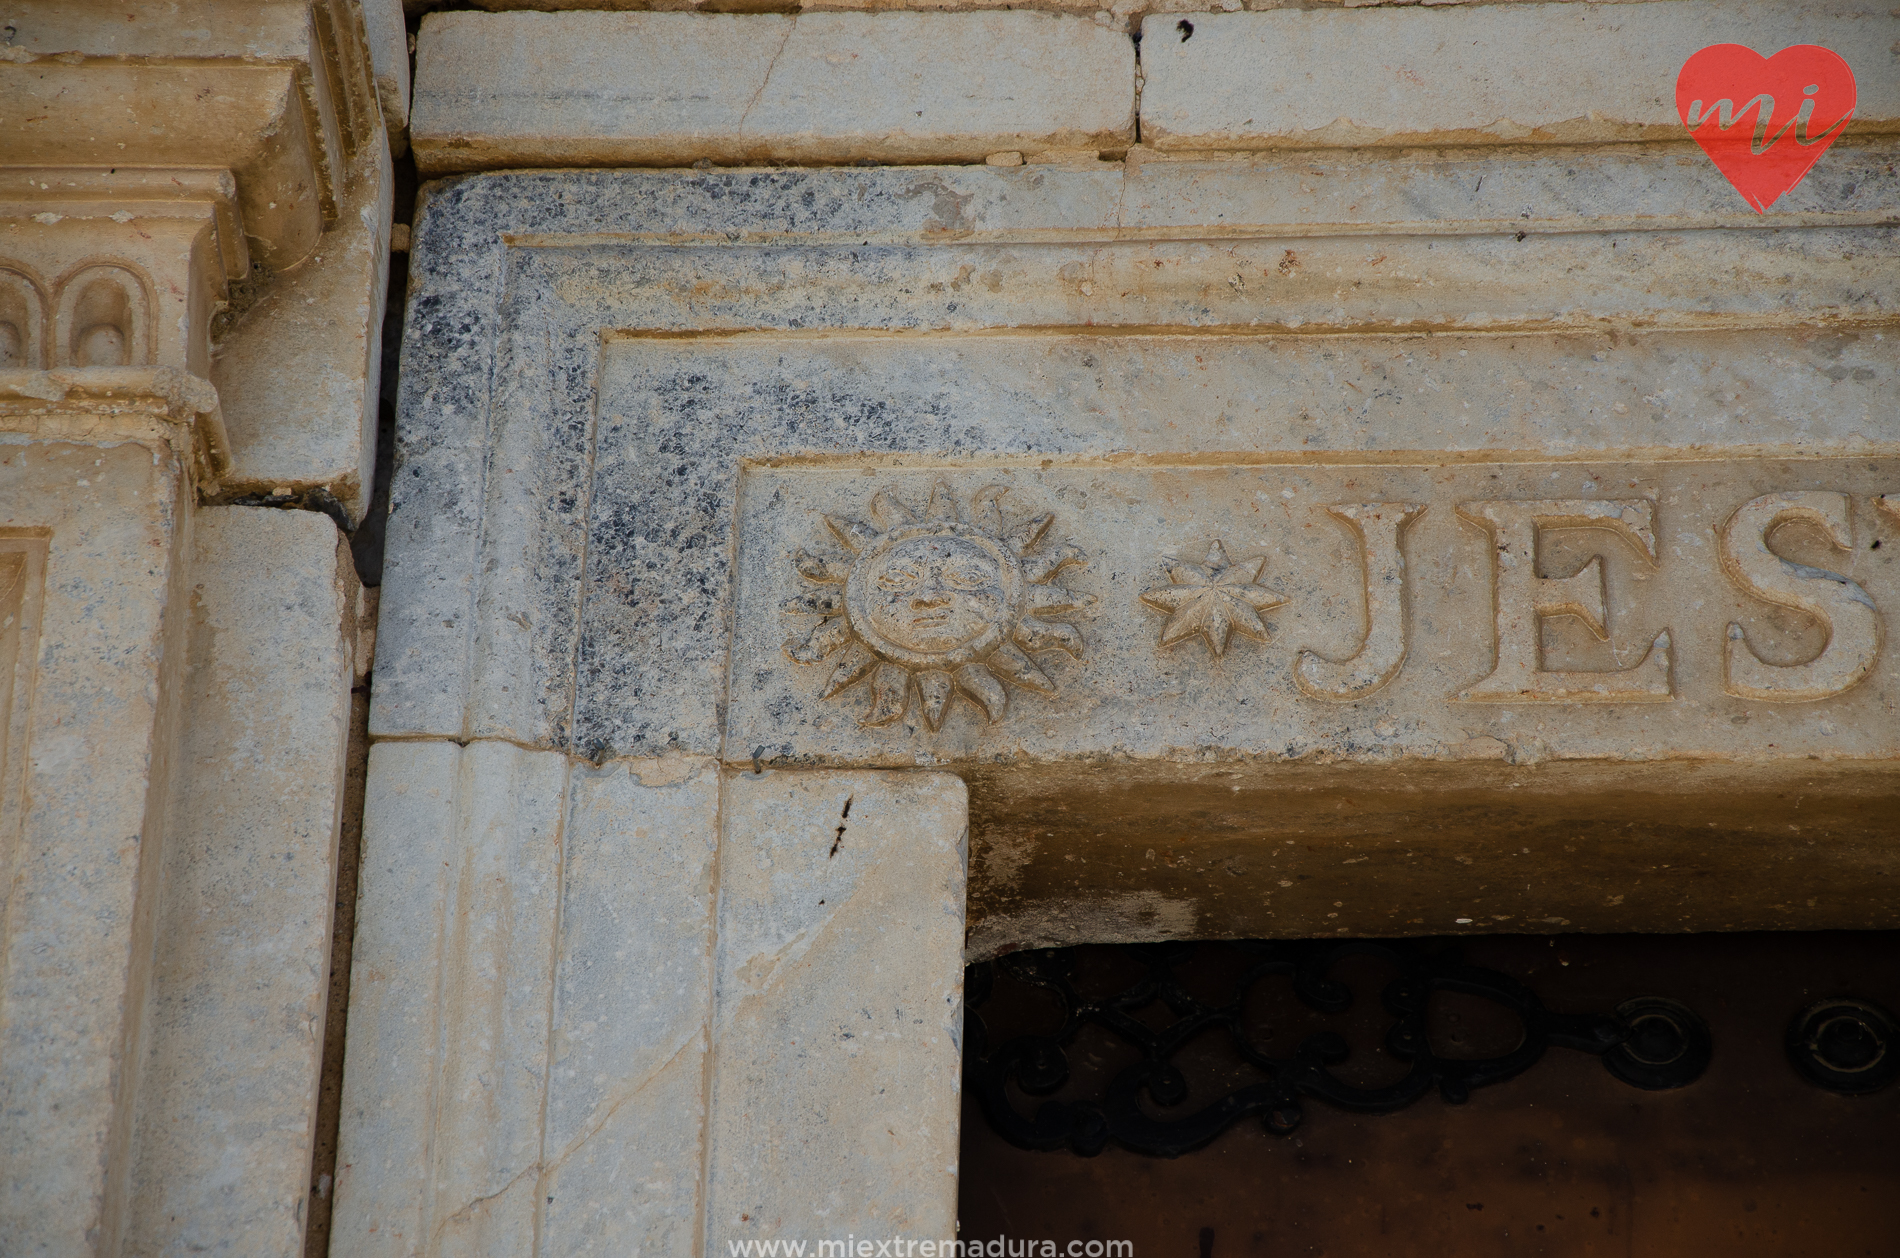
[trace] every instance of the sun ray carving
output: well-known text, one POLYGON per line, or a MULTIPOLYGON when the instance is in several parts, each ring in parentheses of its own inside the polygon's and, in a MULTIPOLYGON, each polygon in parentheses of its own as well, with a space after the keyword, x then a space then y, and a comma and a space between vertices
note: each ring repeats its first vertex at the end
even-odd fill
POLYGON ((782 605, 786 615, 817 618, 810 630, 785 642, 785 654, 798 664, 828 664, 825 699, 864 682, 869 700, 862 724, 886 727, 903 717, 914 700, 928 729, 938 730, 957 695, 980 710, 992 724, 1005 716, 1010 686, 1053 695, 1057 684, 1037 657, 1059 652, 1079 658, 1085 645, 1081 629, 1065 618, 1087 610, 1096 599, 1064 588, 1058 580, 1064 569, 1087 562, 1083 552, 1071 543, 1044 544, 1054 517, 1049 513, 1008 520, 1001 502, 1009 487, 995 484, 976 491, 964 512, 949 483, 939 480, 921 510, 883 489, 869 503, 874 522, 826 515, 824 524, 848 556, 796 554, 792 566, 812 588, 782 605))

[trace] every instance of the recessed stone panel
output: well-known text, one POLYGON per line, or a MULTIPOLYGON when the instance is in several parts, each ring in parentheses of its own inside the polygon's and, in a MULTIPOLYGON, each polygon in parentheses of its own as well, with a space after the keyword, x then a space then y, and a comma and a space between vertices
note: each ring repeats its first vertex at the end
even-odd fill
MULTIPOLYGON (((1299 463, 1526 464, 1552 458, 1620 461, 1629 451, 1679 459, 1717 449, 1768 450, 1791 438, 1808 455, 1883 448, 1878 383, 1891 373, 1882 336, 1776 333, 1338 338, 1287 336, 1020 333, 912 338, 862 332, 845 335, 611 339, 605 344, 587 532, 541 489, 558 463, 513 452, 513 443, 554 435, 508 418, 499 493, 521 496, 520 529, 503 535, 542 559, 485 576, 491 590, 513 585, 512 614, 488 618, 476 663, 495 679, 481 688, 490 711, 516 729, 563 733, 561 705, 573 694, 575 743, 586 752, 663 750, 674 741, 707 753, 717 745, 735 499, 758 520, 774 512, 773 494, 796 494, 827 461, 952 468, 970 460, 1018 475, 1045 462, 1195 467, 1276 463, 1299 485, 1299 463), (565 575, 584 546, 587 576, 578 608, 565 575), (786 465, 786 477, 742 476, 744 466, 786 465)), ((792 729, 770 735, 747 664, 733 657, 733 712, 729 755, 819 750, 792 729)), ((1324 477, 1299 489, 1314 504, 1434 493, 1393 470, 1368 499, 1363 476, 1324 477)), ((1427 532, 1457 537, 1455 498, 1441 496, 1427 532)), ((1183 729, 1149 748, 1195 744, 1207 732, 1183 729)), ((912 476, 905 492, 921 510, 931 478, 912 476)), ((965 500, 988 476, 974 471, 954 477, 965 500)), ((1171 540, 1201 556, 1215 536, 1171 540)), ((1152 481, 1127 480, 1118 493, 1139 496, 1152 481)), ((861 749, 890 755, 889 742, 863 742, 861 749)), ((789 627, 766 634, 775 653, 789 627)), ((1049 710, 1072 713, 1070 695, 1049 710)))

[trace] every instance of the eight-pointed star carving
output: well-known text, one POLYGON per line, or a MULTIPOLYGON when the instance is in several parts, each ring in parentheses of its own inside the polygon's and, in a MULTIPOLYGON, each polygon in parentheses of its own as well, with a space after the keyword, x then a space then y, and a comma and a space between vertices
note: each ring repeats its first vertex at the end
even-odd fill
POLYGON ((1162 633, 1161 646, 1170 646, 1191 635, 1200 634, 1215 657, 1223 654, 1232 631, 1266 642, 1269 632, 1258 614, 1286 602, 1256 582, 1265 557, 1230 564, 1222 543, 1216 539, 1209 548, 1204 565, 1176 561, 1169 569, 1170 584, 1154 587, 1142 593, 1141 600, 1147 606, 1171 615, 1162 633))

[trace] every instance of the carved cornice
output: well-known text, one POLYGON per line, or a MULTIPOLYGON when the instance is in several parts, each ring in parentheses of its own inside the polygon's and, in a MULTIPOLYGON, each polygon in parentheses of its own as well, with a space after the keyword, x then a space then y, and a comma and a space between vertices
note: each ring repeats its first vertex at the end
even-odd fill
POLYGON ((0 50, 0 115, 21 120, 8 139, 8 165, 114 167, 121 163, 221 169, 233 172, 238 206, 253 255, 273 271, 293 265, 313 253, 326 226, 334 220, 352 155, 385 129, 360 12, 352 0, 208 0, 184 6, 135 5, 109 22, 95 9, 58 0, 27 0, 8 12, 9 41, 0 50))
POLYGON ((0 432, 22 433, 39 440, 63 440, 92 443, 121 440, 164 442, 193 468, 200 491, 211 492, 229 466, 229 442, 215 389, 203 379, 173 367, 154 367, 0 370, 0 432))

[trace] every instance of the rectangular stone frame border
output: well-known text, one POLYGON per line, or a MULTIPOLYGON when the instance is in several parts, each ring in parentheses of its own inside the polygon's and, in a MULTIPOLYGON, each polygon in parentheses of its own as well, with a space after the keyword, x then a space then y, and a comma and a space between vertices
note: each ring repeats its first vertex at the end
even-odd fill
MULTIPOLYGON (((1600 191, 1640 161, 1648 178, 1608 213, 1570 185, 1540 230, 1626 234, 1646 248, 1663 232, 1694 237, 1693 248, 1823 258, 1844 232, 1877 237, 1898 184, 1887 178, 1871 207, 1841 214, 1797 205, 1777 223, 1795 236, 1707 231, 1763 225, 1732 207, 1732 193, 1692 162, 1641 153, 1543 156, 1504 163, 1498 187, 1480 197, 1448 168, 1409 172, 1409 184, 1348 208, 1302 186, 1296 164, 1239 168, 1252 185, 1230 195, 1251 220, 1237 227, 1181 227, 1135 170, 1103 165, 1014 173, 972 168, 674 172, 541 172, 478 176, 431 185, 417 230, 399 406, 400 430, 372 725, 383 758, 495 756, 561 764, 559 799, 538 808, 557 829, 575 818, 577 778, 632 772, 642 791, 712 770, 722 782, 717 820, 699 813, 695 831, 727 849, 725 797, 737 782, 787 780, 814 784, 861 775, 850 769, 765 774, 723 743, 731 575, 683 604, 708 646, 687 669, 679 656, 648 660, 666 673, 691 672, 704 701, 685 708, 654 701, 652 719, 595 742, 579 724, 587 549, 604 338, 812 330, 930 331, 957 313, 916 299, 846 315, 816 298, 760 330, 757 303, 743 295, 686 306, 652 281, 665 270, 651 258, 698 249, 857 242, 867 250, 990 245, 1077 252, 1136 239, 1183 243, 1403 236, 1420 248, 1453 236, 1447 252, 1476 275, 1520 228, 1514 206, 1568 165, 1600 191), (536 283, 541 252, 599 247, 645 262, 647 282, 609 300, 565 302, 536 283), (529 615, 538 608, 566 618, 556 626, 529 615)), ((417 960, 395 939, 379 950, 377 931, 398 928, 401 898, 377 902, 377 848, 400 882, 401 831, 376 823, 377 792, 431 783, 379 771, 373 761, 365 838, 363 935, 359 936, 336 1235, 354 1253, 407 1252, 435 1244, 437 1220, 494 1240, 521 1235, 525 1172, 570 1173, 485 1143, 472 1164, 422 1170, 397 1147, 374 1148, 375 1108, 401 1087, 382 1064, 401 1017, 373 1011, 377 960, 403 960, 408 1007, 426 1020, 446 1017, 436 985, 455 959, 439 944, 417 960), (353 1203, 348 1177, 399 1165, 430 1180, 422 1200, 393 1185, 370 1210, 353 1203), (401 1231, 367 1243, 380 1207, 420 1212, 401 1231)), ((714 467, 692 467, 682 494, 717 481, 706 532, 727 531, 709 564, 731 561, 731 497, 748 460, 782 455, 871 461, 1115 454, 1100 437, 1007 423, 921 444, 903 431, 845 449, 779 448, 763 432, 714 467)), ((701 1186, 695 1202, 655 1200, 645 1235, 670 1253, 711 1252, 719 1209, 707 1146, 732 1118, 698 1109, 701 1186)), ((1761 294, 1740 294, 1715 313, 1658 296, 1665 329, 1784 327, 1800 320, 1761 294)), ((1046 301, 984 307, 978 295, 960 325, 1081 330, 1046 301)), ((1892 321, 1883 289, 1847 296, 1847 273, 1814 263, 1845 323, 1876 326, 1892 321)), ((1564 321, 1469 323, 1440 330, 1587 331, 1603 316, 1587 308, 1564 321)), ((1174 313, 1161 327, 1211 332, 1231 318, 1212 309, 1174 313)), ((719 1027, 724 961, 690 1003, 719 1027)), ((702 925, 709 960, 727 945, 723 899, 702 925)), ((1340 331, 1383 332, 1376 301, 1341 319, 1340 331)), ((702 1090, 668 1093, 688 1110, 718 1097, 714 1061, 702 1090)), ((1812 441, 1819 454, 1847 453, 1826 431, 1812 441)), ((1852 169, 1874 179, 1877 153, 1865 151, 1852 169)), ((496 1142, 520 1144, 526 1130, 494 1128, 496 1142)), ((886 1202, 864 1200, 860 1217, 883 1216, 886 1202)), ((930 964, 960 970, 960 956, 930 957, 930 964)), ((1852 453, 1895 453, 1897 443, 1852 453)))

